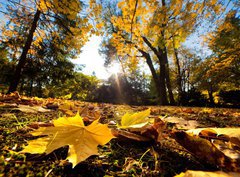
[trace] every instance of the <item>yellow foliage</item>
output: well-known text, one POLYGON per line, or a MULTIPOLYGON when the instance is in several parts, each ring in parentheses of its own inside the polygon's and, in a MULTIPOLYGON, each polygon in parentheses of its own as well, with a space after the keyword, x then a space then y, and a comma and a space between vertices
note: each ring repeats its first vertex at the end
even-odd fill
POLYGON ((50 10, 48 9, 52 7, 51 2, 49 2, 49 0, 41 0, 39 1, 37 6, 40 11, 44 12, 48 10, 50 10))
POLYGON ((53 121, 55 127, 42 127, 30 133, 35 136, 46 135, 46 137, 38 138, 39 139, 29 141, 28 146, 24 147, 23 153, 44 153, 44 152, 48 154, 57 149, 66 145, 70 146, 69 147, 69 151, 67 159, 73 164, 73 167, 90 156, 98 153, 97 146, 99 145, 103 145, 109 142, 114 137, 106 124, 100 124, 96 119, 91 125, 85 126, 83 121, 81 117, 77 114, 76 116, 72 117, 62 117, 58 119, 53 121))
POLYGON ((98 23, 97 25, 96 23, 96 28, 99 29, 100 29, 105 25, 102 23, 98 23))

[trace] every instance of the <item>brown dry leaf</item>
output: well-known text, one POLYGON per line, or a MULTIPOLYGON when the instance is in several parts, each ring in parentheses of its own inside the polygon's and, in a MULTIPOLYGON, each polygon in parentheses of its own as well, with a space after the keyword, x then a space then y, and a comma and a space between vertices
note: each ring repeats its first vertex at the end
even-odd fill
POLYGON ((202 129, 189 130, 188 132, 199 136, 205 138, 209 140, 213 140, 212 143, 221 151, 227 156, 233 159, 240 161, 240 128, 200 128, 202 129))
POLYGON ((176 127, 179 129, 189 130, 190 129, 194 129, 200 126, 200 124, 195 120, 186 120, 182 118, 176 117, 168 117, 166 118, 162 118, 163 121, 176 124, 176 127))
POLYGON ((112 129, 111 131, 113 135, 114 136, 118 138, 123 140, 126 139, 124 140, 128 139, 141 142, 149 142, 153 140, 152 138, 147 137, 134 133, 124 130, 118 129, 112 129))
POLYGON ((209 138, 213 138, 217 137, 217 132, 211 129, 207 128, 207 129, 202 130, 199 134, 200 137, 209 138))
POLYGON ((177 177, 239 177, 240 175, 240 173, 235 173, 233 172, 227 173, 220 171, 213 172, 199 171, 195 171, 189 170, 184 173, 182 172, 181 174, 174 176, 177 177))
POLYGON ((160 118, 156 118, 155 117, 154 122, 153 124, 146 125, 148 126, 143 127, 140 133, 141 133, 141 135, 148 137, 155 140, 157 142, 159 142, 165 138, 163 137, 165 137, 163 132, 166 130, 166 125, 160 118))
POLYGON ((71 102, 66 100, 60 104, 58 108, 59 110, 63 111, 66 115, 70 116, 74 116, 76 114, 73 112, 77 112, 78 111, 73 102, 71 102))
POLYGON ((163 121, 160 120, 162 119, 156 118, 153 124, 146 125, 140 128, 132 128, 127 130, 121 129, 112 129, 112 131, 113 135, 121 139, 129 139, 142 142, 146 142, 153 141, 160 142, 164 137, 163 132, 165 129, 165 125, 163 121))
POLYGON ((17 101, 22 97, 20 95, 17 91, 10 94, 6 95, 1 95, 0 100, 1 101, 5 102, 6 101, 17 101))
POLYGON ((55 110, 59 108, 59 104, 55 102, 50 102, 45 105, 47 109, 51 109, 55 110))
POLYGON ((18 107, 16 108, 14 108, 14 110, 18 110, 22 112, 29 113, 36 113, 40 112, 42 113, 46 112, 50 112, 51 110, 43 108, 42 106, 34 106, 22 105, 18 105, 18 107))
POLYGON ((93 105, 87 105, 85 106, 79 110, 79 114, 83 117, 84 121, 85 122, 90 123, 95 120, 100 118, 101 116, 101 112, 100 114, 99 108, 98 110, 96 106, 95 108, 93 105))
POLYGON ((191 133, 195 135, 199 135, 199 133, 205 130, 212 131, 216 132, 218 136, 223 136, 224 134, 225 138, 229 138, 229 141, 233 143, 234 144, 235 144, 240 147, 240 128, 197 128, 199 129, 195 129, 189 130, 186 132, 191 133))
POLYGON ((185 108, 181 110, 183 111, 182 112, 186 113, 191 114, 195 113, 193 109, 191 108, 185 108))
POLYGON ((29 124, 28 127, 35 129, 37 129, 41 127, 51 127, 55 125, 52 123, 38 122, 33 122, 29 124))
POLYGON ((237 149, 236 147, 232 145, 232 143, 219 140, 213 140, 212 143, 221 151, 227 156, 233 159, 240 161, 240 155, 239 146, 237 149))
POLYGON ((222 167, 229 171, 233 171, 235 172, 240 171, 239 163, 235 160, 232 159, 228 157, 222 152, 218 149, 209 141, 205 139, 201 138, 197 136, 192 136, 185 132, 174 132, 173 135, 174 139, 181 145, 203 162, 206 162, 217 165, 217 166, 222 167))
POLYGON ((119 130, 118 135, 122 136, 126 138, 131 139, 138 141, 153 141, 160 142, 165 136, 164 137, 163 132, 165 129, 165 125, 159 118, 160 122, 155 122, 152 124, 146 125, 140 128, 133 128, 126 130, 119 130))

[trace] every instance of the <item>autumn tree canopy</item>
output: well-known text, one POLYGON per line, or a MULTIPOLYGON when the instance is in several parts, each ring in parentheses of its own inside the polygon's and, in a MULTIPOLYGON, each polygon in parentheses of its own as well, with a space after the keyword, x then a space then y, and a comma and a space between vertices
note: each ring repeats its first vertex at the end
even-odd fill
MULTIPOLYGON (((100 96, 98 88, 106 91, 111 88, 116 90, 114 85, 116 80, 113 76, 106 81, 101 82, 90 77, 79 74, 74 65, 69 59, 78 58, 82 48, 88 40, 91 35, 103 36, 100 52, 105 59, 106 66, 110 66, 117 62, 121 68, 121 72, 117 75, 122 83, 122 89, 127 91, 123 102, 134 103, 136 99, 128 98, 132 95, 137 98, 145 97, 139 102, 149 102, 144 99, 155 99, 154 103, 165 105, 185 104, 186 100, 191 100, 190 92, 196 91, 200 95, 207 91, 209 96, 205 97, 214 105, 213 95, 222 90, 239 89, 239 4, 236 0, 227 2, 218 0, 200 0, 196 1, 190 0, 175 0, 171 1, 165 0, 117 0, 113 1, 93 0, 86 1, 76 0, 40 0, 36 1, 28 0, 20 1, 11 0, 1 4, 3 8, 0 13, 4 14, 4 20, 1 24, 1 39, 0 50, 3 59, 0 64, 3 69, 1 80, 4 84, 9 86, 8 93, 17 90, 21 91, 25 90, 28 95, 37 94, 38 96, 57 95, 67 94, 67 90, 71 91, 74 98, 91 98, 91 100, 104 100, 104 96, 100 96), (206 49, 209 55, 201 56, 199 50, 206 50, 199 44, 196 50, 185 44, 186 40, 192 39, 192 46, 203 38, 208 47, 206 49), (88 89, 94 92, 90 97, 90 91, 84 96, 80 95, 72 89, 71 83, 79 83, 80 87, 90 86, 83 92, 88 89), (50 88, 60 93, 49 92, 42 93, 50 88), (79 79, 86 80, 86 85, 79 79), (65 89, 57 89, 60 85, 65 89), (92 89, 95 82, 97 86, 92 89)), ((72 86, 82 93, 81 88, 72 86)), ((114 97, 117 101, 121 99, 114 97)), ((114 90, 110 95, 115 94, 114 90)))
MULTIPOLYGON (((9 88, 9 92, 15 91, 20 80, 23 69, 27 61, 28 56, 36 56, 37 51, 51 47, 47 44, 54 45, 56 55, 67 55, 76 57, 79 53, 82 46, 84 45, 88 38, 88 33, 91 27, 85 15, 80 13, 83 9, 83 5, 81 1, 76 0, 66 1, 52 1, 40 0, 35 2, 26 0, 20 3, 11 0, 7 6, 8 13, 6 17, 9 21, 2 33, 3 39, 3 43, 7 43, 11 44, 17 38, 20 49, 19 53, 17 59, 18 64, 17 64, 14 76, 9 88)), ((14 48, 19 47, 13 43, 14 48)))
POLYGON ((236 11, 230 11, 227 15, 223 23, 213 32, 209 34, 208 44, 211 49, 212 49, 213 53, 211 57, 211 67, 207 73, 207 76, 213 78, 211 79, 221 80, 221 82, 230 82, 234 83, 235 87, 238 88, 240 87, 240 78, 239 80, 240 72, 240 20, 239 16, 236 11))
POLYGON ((158 91, 159 99, 160 104, 174 104, 175 102, 172 89, 169 71, 169 54, 172 52, 173 48, 178 48, 181 43, 185 41, 186 37, 191 34, 202 20, 212 19, 214 15, 219 13, 221 9, 221 5, 216 0, 205 2, 207 1, 173 1, 169 2, 164 0, 160 1, 129 0, 127 1, 119 1, 116 8, 112 2, 105 3, 101 2, 91 1, 92 5, 101 10, 102 8, 102 12, 96 11, 95 15, 98 22, 97 27, 103 30, 107 30, 107 35, 110 31, 111 35, 109 41, 115 48, 118 56, 127 56, 128 59, 123 62, 131 63, 130 67, 136 67, 141 62, 146 62, 152 75, 156 87, 158 91), (101 20, 98 16, 102 16, 101 20))

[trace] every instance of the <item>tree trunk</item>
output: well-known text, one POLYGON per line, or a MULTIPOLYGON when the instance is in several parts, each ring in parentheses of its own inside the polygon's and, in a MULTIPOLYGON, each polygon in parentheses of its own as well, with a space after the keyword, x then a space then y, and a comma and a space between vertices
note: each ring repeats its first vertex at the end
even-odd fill
POLYGON ((166 76, 166 69, 163 57, 162 57, 159 59, 160 67, 159 81, 160 80, 159 86, 161 91, 163 95, 163 99, 164 105, 167 105, 168 103, 167 95, 166 84, 166 78, 165 80, 166 76))
POLYGON ((24 86, 25 82, 24 84, 24 79, 22 79, 20 87, 20 89, 19 93, 22 94, 23 94, 24 86))
POLYGON ((29 96, 31 97, 32 96, 33 84, 33 78, 31 78, 30 83, 28 95, 29 96))
POLYGON ((216 104, 214 102, 213 91, 211 83, 210 84, 210 88, 208 89, 209 101, 211 106, 214 106, 216 104))
POLYGON ((145 58, 148 65, 150 69, 153 79, 155 86, 156 87, 159 99, 159 104, 162 105, 166 105, 168 104, 167 99, 166 90, 164 90, 165 88, 165 84, 163 81, 164 85, 162 83, 155 70, 150 56, 149 53, 147 53, 141 50, 139 50, 142 54, 144 58, 145 58))
MULTIPOLYGON (((166 79, 166 85, 168 90, 169 100, 171 105, 174 105, 175 103, 172 91, 171 83, 170 79, 169 70, 168 58, 167 53, 166 44, 164 44, 164 47, 162 50, 159 46, 158 50, 161 56, 160 58, 158 57, 160 62, 161 62, 160 59, 161 57, 164 64, 164 66, 165 75, 164 79, 166 79)), ((167 17, 166 12, 162 12, 164 13, 163 22, 161 26, 162 26, 163 30, 161 31, 161 35, 164 43, 165 43, 165 33, 166 21, 167 17)), ((166 5, 166 4, 165 0, 160 1, 162 2, 162 7, 165 7, 166 5)), ((163 69, 163 67, 161 68, 159 69, 163 69)))
POLYGON ((33 41, 33 35, 37 27, 37 23, 40 17, 41 12, 38 10, 37 10, 34 16, 34 18, 28 35, 27 38, 26 42, 21 55, 18 63, 16 67, 16 68, 13 79, 10 84, 8 92, 9 93, 16 91, 18 85, 22 74, 22 70, 26 63, 26 59, 29 48, 30 49, 32 41, 33 41))
POLYGON ((166 47, 164 47, 162 55, 164 61, 165 67, 165 71, 166 85, 168 90, 169 100, 171 105, 175 105, 175 102, 172 90, 171 82, 170 78, 169 69, 169 65, 168 60, 167 51, 166 47))
POLYGON ((179 60, 178 56, 178 52, 176 48, 174 46, 174 53, 175 57, 174 58, 174 62, 176 67, 177 75, 176 81, 177 85, 178 97, 178 105, 181 105, 182 103, 182 99, 183 93, 182 86, 181 71, 179 60))
POLYGON ((37 87, 38 91, 37 92, 37 96, 41 98, 43 96, 42 89, 42 85, 41 80, 38 80, 37 83, 37 87))
MULTIPOLYGON (((154 81, 159 92, 159 96, 161 100, 160 103, 160 105, 166 105, 168 104, 166 88, 166 84, 165 80, 166 76, 166 70, 163 57, 161 52, 160 52, 154 47, 152 45, 149 40, 145 37, 144 36, 142 37, 144 41, 148 46, 154 53, 157 57, 159 59, 160 71, 159 77, 158 77, 154 68, 151 60, 150 55, 148 60, 146 57, 145 58, 147 59, 147 63, 149 67, 151 70, 153 78, 153 71, 152 71, 153 69, 156 75, 155 77, 156 77, 158 82, 156 82, 154 81), (149 61, 152 63, 148 63, 149 61)), ((156 80, 154 78, 152 79, 156 80)))

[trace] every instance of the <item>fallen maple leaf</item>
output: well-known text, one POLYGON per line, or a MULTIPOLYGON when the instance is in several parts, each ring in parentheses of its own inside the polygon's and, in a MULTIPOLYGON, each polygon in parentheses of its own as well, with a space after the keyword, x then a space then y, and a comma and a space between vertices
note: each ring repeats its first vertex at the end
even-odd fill
POLYGON ((200 124, 195 120, 185 120, 184 118, 178 117, 163 117, 162 120, 168 123, 172 123, 176 125, 175 126, 179 129, 193 129, 199 126, 200 124))
POLYGON ((225 137, 228 137, 229 141, 239 146, 240 148, 240 129, 239 127, 235 128, 231 128, 230 127, 226 128, 200 128, 189 130, 186 132, 191 133, 195 135, 200 135, 198 134, 205 130, 209 131, 213 131, 216 132, 217 135, 225 135, 225 137))
POLYGON ((137 141, 153 141, 151 140, 159 141, 163 138, 162 134, 165 128, 165 125, 163 121, 158 117, 152 118, 147 118, 150 114, 150 109, 147 109, 147 110, 140 112, 132 114, 127 113, 122 117, 121 121, 121 125, 117 125, 119 129, 112 130, 115 136, 119 137, 123 137, 137 141), (121 129, 126 129, 129 131, 124 131, 121 129))
POLYGON ((46 112, 50 112, 51 110, 43 108, 42 106, 33 106, 23 105, 21 104, 17 106, 17 108, 12 109, 14 110, 18 110, 25 113, 36 113, 40 112, 42 113, 46 112))
POLYGON ((44 152, 48 154, 57 149, 66 145, 69 145, 69 150, 67 159, 73 164, 73 167, 77 165, 79 162, 83 161, 90 156, 98 153, 97 145, 103 145, 109 142, 114 137, 109 129, 106 124, 100 124, 96 119, 91 125, 85 126, 83 121, 81 117, 77 114, 76 116, 72 117, 62 117, 58 119, 53 121, 54 127, 42 127, 35 131, 30 133, 35 136, 43 135, 47 135, 46 137, 38 138, 39 139, 29 141, 29 144, 20 152, 27 153, 34 153, 32 154, 40 153, 44 153, 44 152))
POLYGON ((123 139, 128 139, 141 142, 148 142, 152 141, 152 139, 148 137, 147 137, 134 133, 124 130, 120 129, 112 129, 112 134, 116 137, 121 140, 121 139, 125 140, 123 139))
POLYGON ((148 124, 149 122, 148 116, 150 115, 150 109, 147 109, 147 110, 136 113, 131 114, 127 113, 121 118, 121 125, 117 127, 124 129, 131 128, 140 128, 148 124))
POLYGON ((199 129, 188 130, 187 132, 195 135, 199 135, 201 137, 209 140, 213 144, 222 152, 227 156, 240 162, 240 150, 239 152, 240 144, 240 128, 197 128, 199 129))
POLYGON ((60 103, 58 109, 63 112, 68 116, 73 116, 75 115, 74 111, 77 112, 78 110, 74 104, 73 102, 66 100, 65 101, 60 103))
POLYGON ((238 161, 227 156, 222 152, 213 144, 209 141, 205 139, 201 138, 197 136, 192 136, 185 132, 174 132, 173 134, 173 138, 181 145, 194 155, 194 156, 198 158, 203 162, 207 162, 211 164, 214 164, 220 167, 224 168, 229 171, 240 172, 240 167, 238 161))

